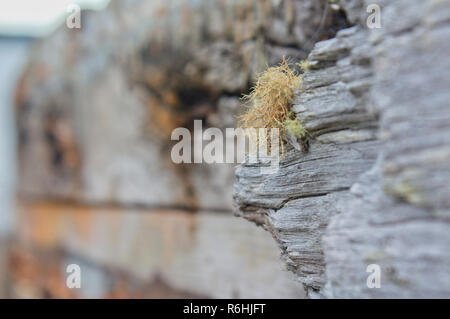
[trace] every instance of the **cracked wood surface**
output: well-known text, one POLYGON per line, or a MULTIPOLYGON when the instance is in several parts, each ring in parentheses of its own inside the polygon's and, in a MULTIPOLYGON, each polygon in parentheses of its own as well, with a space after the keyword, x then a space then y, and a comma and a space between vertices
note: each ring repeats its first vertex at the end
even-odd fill
POLYGON ((338 33, 337 38, 318 43, 308 58, 315 69, 304 74, 304 84, 297 94, 292 108, 313 137, 308 153, 291 149, 282 160, 279 171, 275 174, 260 175, 258 165, 249 166, 245 164, 236 170, 235 201, 241 215, 262 224, 272 233, 282 249, 282 259, 286 261, 289 269, 295 272, 302 283, 311 290, 320 290, 325 283, 325 265, 321 245, 321 241, 330 217, 338 212, 333 204, 340 198, 347 196, 350 188, 359 175, 370 169, 376 159, 379 142, 375 137, 377 126, 376 116, 365 108, 365 93, 354 89, 372 75, 370 65, 355 64, 360 60, 350 54, 351 50, 365 44, 365 31, 356 27, 338 33))
POLYGON ((276 174, 260 175, 257 166, 244 164, 236 169, 237 179, 234 192, 236 213, 261 225, 271 233, 281 248, 282 258, 313 297, 450 297, 449 253, 450 167, 449 77, 443 70, 449 66, 450 6, 447 1, 375 1, 382 7, 382 29, 370 30, 364 28, 366 1, 340 1, 350 20, 358 25, 339 32, 336 38, 317 43, 308 57, 313 69, 305 74, 303 87, 296 94, 293 110, 312 135, 309 152, 305 153, 290 149, 276 174), (367 276, 366 267, 373 263, 381 266, 381 289, 369 289, 366 284, 367 276))

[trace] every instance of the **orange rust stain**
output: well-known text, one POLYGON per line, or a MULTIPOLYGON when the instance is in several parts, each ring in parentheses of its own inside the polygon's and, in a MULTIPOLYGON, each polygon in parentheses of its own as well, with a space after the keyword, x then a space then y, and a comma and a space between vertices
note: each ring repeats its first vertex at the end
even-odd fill
POLYGON ((178 96, 175 92, 171 91, 166 91, 162 93, 163 97, 163 101, 167 104, 173 107, 179 107, 180 105, 180 100, 178 96))
POLYGON ((77 233, 81 235, 79 236, 84 239, 85 243, 90 241, 93 240, 93 231, 95 231, 94 226, 94 216, 92 213, 92 209, 86 208, 80 208, 82 209, 74 210, 65 214, 68 218, 71 225, 75 228, 77 233))
POLYGON ((167 81, 167 77, 166 73, 162 70, 157 68, 151 68, 149 67, 146 71, 146 78, 145 76, 146 83, 149 87, 160 90, 164 86, 167 81))
POLYGON ((34 253, 28 249, 14 245, 9 256, 9 266, 11 275, 13 290, 16 294, 12 297, 23 298, 73 298, 77 297, 74 291, 67 288, 65 276, 62 271, 61 259, 53 258, 49 259, 34 253))
POLYGON ((92 234, 92 222, 93 220, 92 209, 85 207, 80 207, 49 202, 37 202, 39 203, 27 204, 21 203, 19 206, 19 211, 21 223, 19 225, 21 231, 20 234, 30 240, 36 245, 46 247, 54 247, 61 243, 62 240, 69 230, 75 231, 83 241, 90 241, 92 234))
POLYGON ((114 288, 107 296, 108 299, 113 299, 132 298, 136 298, 136 297, 131 295, 129 291, 129 288, 127 282, 123 279, 119 279, 117 284, 116 284, 114 288))
POLYGON ((29 202, 21 201, 18 205, 19 220, 18 227, 18 237, 37 246, 45 248, 54 248, 64 243, 64 239, 69 235, 88 244, 95 239, 95 233, 99 226, 104 227, 112 238, 118 237, 127 217, 131 214, 138 214, 139 224, 160 232, 168 249, 173 251, 174 245, 185 244, 184 234, 191 234, 195 233, 198 215, 177 210, 150 210, 143 212, 128 211, 120 208, 99 208, 91 206, 52 201, 43 201, 29 202))
POLYGON ((170 137, 171 133, 175 128, 180 127, 183 123, 185 119, 181 114, 175 114, 170 108, 164 107, 159 100, 155 99, 151 99, 148 101, 149 117, 149 121, 148 128, 151 133, 156 136, 165 139, 170 137))
POLYGON ((59 232, 61 229, 61 215, 58 208, 52 205, 36 205, 38 206, 23 207, 21 218, 25 227, 23 234, 32 242, 40 246, 44 246, 48 247, 57 245, 59 241, 59 232), (26 211, 26 215, 22 214, 26 211))
MULTIPOLYGON (((79 248, 87 250, 93 244, 100 227, 106 236, 106 249, 113 247, 121 240, 126 240, 130 250, 134 250, 136 244, 145 244, 148 240, 156 239, 161 246, 154 252, 160 266, 169 265, 175 261, 180 252, 185 252, 195 247, 196 231, 198 221, 197 214, 187 213, 180 210, 164 210, 132 211, 116 208, 95 207, 50 201, 26 202, 20 202, 17 243, 11 250, 10 259, 11 278, 19 297, 60 298, 74 298, 78 292, 73 290, 68 290, 65 284, 65 261, 63 252, 67 250, 68 236, 71 242, 84 242, 79 248), (127 238, 123 238, 122 234, 123 229, 129 229, 129 222, 139 226, 127 238)), ((114 282, 110 291, 103 297, 110 298, 121 298, 156 297, 161 294, 172 294, 182 296, 181 293, 163 290, 164 286, 153 284, 143 290, 136 288, 136 281, 130 282, 129 278, 121 277, 120 272, 116 274, 110 273, 109 267, 106 271, 114 282)), ((131 252, 130 256, 139 257, 131 252)), ((136 252, 143 252, 139 248, 136 252)), ((94 257, 93 262, 97 262, 94 257)))
MULTIPOLYGON (((55 298, 59 299, 78 298, 82 298, 80 291, 67 288, 65 274, 63 270, 65 265, 63 257, 49 251, 36 251, 28 247, 15 243, 10 250, 8 258, 11 277, 9 282, 11 289, 11 293, 10 297, 17 298, 55 298)), ((181 291, 170 286, 157 275, 151 279, 144 281, 139 281, 132 277, 116 269, 106 269, 99 266, 99 270, 103 272, 108 278, 110 283, 104 295, 93 296, 97 298, 111 298, 115 299, 122 298, 206 298, 202 296, 195 295, 186 291, 181 291)))

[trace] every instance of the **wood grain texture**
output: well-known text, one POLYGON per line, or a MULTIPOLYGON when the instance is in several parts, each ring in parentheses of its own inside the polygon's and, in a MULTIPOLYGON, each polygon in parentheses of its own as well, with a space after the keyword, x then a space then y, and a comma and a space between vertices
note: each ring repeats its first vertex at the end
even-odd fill
POLYGON ((317 43, 308 58, 314 69, 304 75, 304 85, 296 94, 293 110, 313 136, 309 152, 302 153, 290 148, 277 174, 259 175, 257 166, 244 164, 236 170, 235 205, 237 214, 258 223, 271 232, 281 249, 283 259, 313 297, 450 297, 450 277, 447 270, 450 263, 449 245, 450 171, 449 77, 443 70, 449 67, 450 5, 445 1, 425 1, 378 1, 382 9, 382 29, 369 30, 364 26, 366 2, 362 1, 341 1, 342 6, 356 26, 339 32, 336 38, 317 43), (366 267, 373 263, 381 266, 381 289, 368 289, 366 267))

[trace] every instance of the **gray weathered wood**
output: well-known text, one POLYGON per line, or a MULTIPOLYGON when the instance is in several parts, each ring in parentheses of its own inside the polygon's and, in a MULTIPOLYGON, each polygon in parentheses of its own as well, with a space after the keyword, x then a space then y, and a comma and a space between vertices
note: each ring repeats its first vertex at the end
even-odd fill
POLYGON ((443 71, 449 67, 450 5, 447 1, 377 1, 382 7, 382 29, 370 31, 364 27, 367 1, 340 1, 350 20, 361 24, 340 32, 336 38, 317 43, 308 58, 314 69, 304 75, 304 86, 297 92, 293 110, 314 137, 308 154, 290 149, 278 172, 272 175, 259 175, 257 166, 244 164, 236 170, 235 201, 237 214, 258 223, 271 232, 281 249, 283 259, 313 297, 450 297, 449 253, 450 227, 448 216, 450 209, 450 144, 449 97, 450 77, 443 71), (368 264, 378 264, 381 268, 381 289, 369 289, 366 284, 368 264))

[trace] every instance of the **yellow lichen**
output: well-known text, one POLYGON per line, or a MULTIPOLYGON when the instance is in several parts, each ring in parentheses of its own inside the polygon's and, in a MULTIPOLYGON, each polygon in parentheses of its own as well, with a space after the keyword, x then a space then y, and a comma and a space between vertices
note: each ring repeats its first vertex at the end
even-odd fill
POLYGON ((307 60, 302 60, 301 62, 297 63, 297 64, 301 69, 303 72, 307 72, 311 69, 311 65, 309 61, 309 60, 305 59, 307 60))
POLYGON ((300 87, 302 80, 301 76, 291 69, 289 64, 284 58, 279 66, 270 67, 258 76, 255 85, 251 90, 249 94, 243 96, 246 109, 245 113, 238 117, 238 123, 241 128, 262 128, 271 129, 275 128, 279 129, 280 135, 280 140, 287 141, 286 134, 288 127, 302 135, 299 125, 304 129, 298 121, 293 119, 293 114, 291 110, 292 99, 296 90, 300 87))
POLYGON ((307 134, 307 132, 305 128, 301 122, 297 119, 295 119, 287 118, 285 121, 284 126, 287 132, 300 139, 305 137, 307 134))

